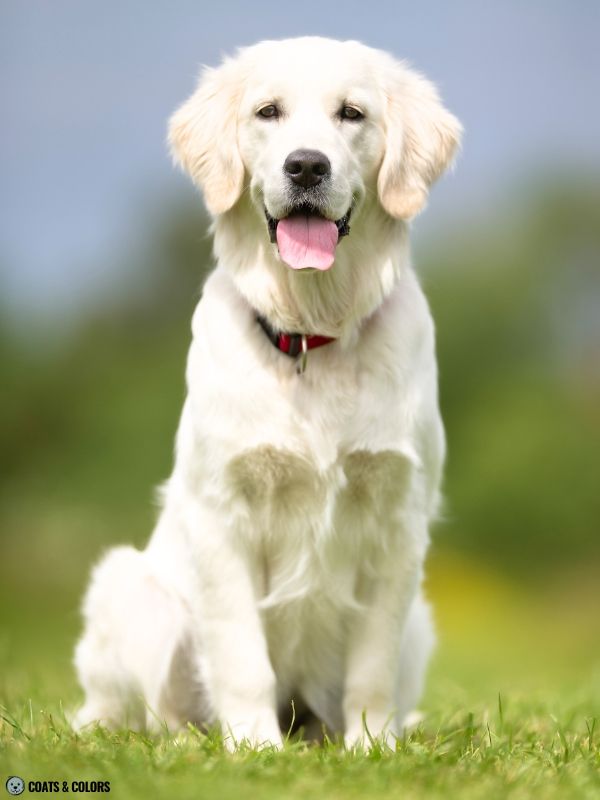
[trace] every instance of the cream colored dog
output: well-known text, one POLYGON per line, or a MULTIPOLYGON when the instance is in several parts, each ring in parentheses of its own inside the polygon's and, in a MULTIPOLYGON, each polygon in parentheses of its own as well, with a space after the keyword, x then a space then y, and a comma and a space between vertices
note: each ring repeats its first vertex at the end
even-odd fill
POLYGON ((128 546, 111 550, 95 569, 84 604, 85 630, 76 652, 76 666, 87 697, 76 723, 149 725, 220 724, 230 745, 244 738, 257 745, 282 743, 280 724, 293 699, 351 744, 364 742, 364 719, 371 735, 397 735, 418 700, 433 639, 431 621, 420 590, 430 522, 436 513, 445 439, 438 407, 433 324, 427 304, 409 261, 408 222, 424 205, 430 185, 450 163, 459 141, 460 123, 442 107, 433 85, 388 55, 355 42, 303 38, 260 43, 202 74, 197 90, 169 122, 173 155, 202 190, 213 219, 217 263, 195 312, 187 372, 188 395, 178 430, 174 471, 163 491, 163 510, 149 545, 142 553, 128 546))

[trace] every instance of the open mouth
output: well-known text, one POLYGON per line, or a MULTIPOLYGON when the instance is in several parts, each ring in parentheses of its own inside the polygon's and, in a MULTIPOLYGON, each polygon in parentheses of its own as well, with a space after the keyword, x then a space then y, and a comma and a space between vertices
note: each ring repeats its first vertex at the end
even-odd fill
POLYGON ((275 219, 265 210, 270 239, 272 243, 277 243, 282 260, 293 269, 307 269, 328 270, 335 260, 335 250, 340 238, 350 233, 349 223, 352 208, 339 220, 333 221, 325 217, 314 206, 302 205, 293 209, 289 215, 280 219, 275 219))

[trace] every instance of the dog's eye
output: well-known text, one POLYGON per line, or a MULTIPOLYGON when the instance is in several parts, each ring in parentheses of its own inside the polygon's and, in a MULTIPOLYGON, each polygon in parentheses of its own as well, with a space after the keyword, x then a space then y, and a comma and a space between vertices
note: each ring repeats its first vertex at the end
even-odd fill
POLYGON ((341 108, 340 114, 340 118, 343 120, 348 120, 357 121, 363 119, 364 115, 356 108, 352 106, 346 105, 341 108))
POLYGON ((280 114, 279 110, 276 105, 272 104, 264 106, 257 111, 257 116, 262 118, 269 119, 278 118, 280 114))

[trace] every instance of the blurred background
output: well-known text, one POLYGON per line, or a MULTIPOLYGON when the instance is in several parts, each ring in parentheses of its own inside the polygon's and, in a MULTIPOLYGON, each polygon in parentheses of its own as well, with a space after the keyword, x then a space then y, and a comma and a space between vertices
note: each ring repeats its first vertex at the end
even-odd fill
POLYGON ((78 696, 70 659, 79 624, 78 606, 92 562, 113 542, 145 543, 155 520, 154 487, 170 474, 173 439, 184 394, 184 361, 190 338, 190 316, 212 262, 205 214, 198 194, 171 166, 165 147, 166 118, 194 87, 200 63, 217 64, 223 53, 262 39, 307 34, 358 39, 407 59, 437 83, 447 105, 465 124, 466 135, 456 171, 434 188, 428 210, 414 222, 414 256, 437 322, 442 408, 449 438, 445 518, 434 531, 428 582, 441 637, 425 704, 433 708, 452 690, 471 703, 495 703, 498 693, 544 694, 558 705, 567 697, 587 714, 600 712, 600 113, 598 101, 600 6, 593 2, 386 2, 302 3, 302 8, 281 2, 202 4, 196 1, 83 3, 72 0, 4 0, 0 8, 2 212, 0 246, 0 704, 14 705, 32 698, 72 703, 78 696))

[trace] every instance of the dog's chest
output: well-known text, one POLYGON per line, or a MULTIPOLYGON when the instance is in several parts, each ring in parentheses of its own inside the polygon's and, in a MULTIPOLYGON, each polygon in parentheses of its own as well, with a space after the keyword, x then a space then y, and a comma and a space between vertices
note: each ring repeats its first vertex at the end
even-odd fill
POLYGON ((257 562, 262 573, 262 592, 266 606, 316 593, 342 605, 355 603, 361 575, 376 563, 389 547, 389 540, 397 531, 397 519, 405 502, 410 478, 411 463, 401 452, 390 450, 375 451, 357 450, 340 455, 327 469, 318 468, 311 459, 271 445, 263 445, 233 457, 227 468, 227 481, 238 516, 239 532, 258 556, 257 562))

